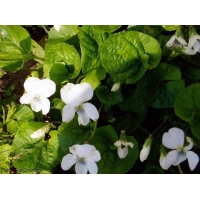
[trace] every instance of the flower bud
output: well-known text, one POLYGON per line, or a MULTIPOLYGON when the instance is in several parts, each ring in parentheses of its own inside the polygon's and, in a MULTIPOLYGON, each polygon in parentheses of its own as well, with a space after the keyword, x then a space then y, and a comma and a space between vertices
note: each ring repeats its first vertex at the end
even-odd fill
POLYGON ((111 91, 114 92, 116 91, 120 88, 121 84, 120 83, 116 83, 112 86, 111 91))
POLYGON ((146 140, 143 146, 143 148, 140 153, 140 158, 141 162, 142 162, 147 159, 148 156, 150 152, 151 148, 152 140, 152 136, 150 135, 146 140))

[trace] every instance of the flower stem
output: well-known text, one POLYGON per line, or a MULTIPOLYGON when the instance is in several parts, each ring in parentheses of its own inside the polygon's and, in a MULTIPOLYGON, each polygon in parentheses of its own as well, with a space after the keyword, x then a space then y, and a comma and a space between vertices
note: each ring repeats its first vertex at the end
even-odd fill
POLYGON ((183 172, 179 163, 178 167, 180 174, 183 174, 183 172))
MULTIPOLYGON (((94 128, 92 133, 89 139, 88 138, 88 142, 94 135, 96 131, 98 120, 96 120, 94 124, 94 128)), ((103 106, 103 104, 101 104, 101 105, 98 112, 100 113, 101 110, 103 106)))

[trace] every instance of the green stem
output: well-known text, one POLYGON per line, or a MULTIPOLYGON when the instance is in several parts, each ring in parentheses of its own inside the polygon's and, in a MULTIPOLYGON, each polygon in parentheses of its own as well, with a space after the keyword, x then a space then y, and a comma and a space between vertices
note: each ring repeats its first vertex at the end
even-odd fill
POLYGON ((183 172, 179 163, 178 167, 180 174, 183 174, 183 172))
POLYGON ((50 123, 54 124, 54 123, 58 124, 62 124, 62 122, 58 121, 53 121, 50 123))
MULTIPOLYGON (((97 127, 98 120, 96 120, 94 124, 94 128, 92 133, 89 139, 88 138, 88 142, 94 135, 96 131, 97 127)), ((101 104, 101 105, 98 112, 100 113, 103 106, 103 104, 101 104)))
POLYGON ((164 119, 162 123, 156 130, 155 129, 151 135, 154 135, 157 131, 158 133, 158 129, 159 131, 165 123, 165 121, 164 119))
POLYGON ((48 34, 49 31, 48 31, 44 25, 41 25, 43 29, 44 29, 47 34, 48 34))

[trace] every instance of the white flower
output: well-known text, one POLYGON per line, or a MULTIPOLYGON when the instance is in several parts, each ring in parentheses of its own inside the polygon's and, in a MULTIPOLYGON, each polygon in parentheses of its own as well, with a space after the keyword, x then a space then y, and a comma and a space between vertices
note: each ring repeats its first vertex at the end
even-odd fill
POLYGON ((165 164, 166 160, 166 157, 165 156, 161 154, 159 160, 159 162, 162 168, 166 170, 169 168, 166 168, 165 164))
POLYGON ((173 46, 178 47, 183 47, 187 45, 187 43, 182 37, 178 37, 175 35, 173 35, 167 43, 166 45, 168 48, 173 46))
POLYGON ((75 163, 75 170, 77 174, 87 174, 88 171, 88 169, 90 174, 97 174, 98 170, 97 164, 94 162, 98 162, 101 159, 99 151, 92 145, 86 144, 82 144, 84 145, 74 145, 68 149, 73 154, 68 154, 62 158, 61 167, 64 170, 69 170, 75 163))
POLYGON ((116 83, 112 86, 111 91, 114 92, 116 91, 119 90, 121 84, 120 83, 116 83))
POLYGON ((90 118, 95 121, 99 118, 99 114, 95 106, 90 103, 84 103, 87 101, 91 99, 93 95, 93 89, 91 85, 87 83, 77 84, 75 85, 71 83, 69 83, 61 89, 61 97, 62 99, 67 105, 64 106, 62 116, 62 120, 63 122, 67 122, 71 121, 74 117, 76 112, 78 115, 78 120, 79 124, 86 125, 90 122, 90 118))
POLYGON ((183 35, 181 29, 181 27, 178 27, 175 33, 170 39, 167 43, 166 45, 168 48, 173 46, 176 47, 183 47, 187 46, 187 42, 183 39, 183 35))
POLYGON ((61 25, 54 25, 55 30, 59 32, 60 31, 61 25))
POLYGON ((151 148, 152 140, 152 136, 149 136, 145 141, 145 142, 142 149, 140 153, 140 158, 141 162, 142 162, 147 159, 148 156, 150 152, 151 148))
POLYGON ((29 77, 24 83, 24 87, 26 92, 19 100, 21 104, 31 104, 31 107, 33 111, 38 112, 41 110, 42 110, 42 114, 44 115, 48 113, 50 109, 50 102, 47 98, 51 96, 51 95, 55 93, 56 87, 55 83, 49 79, 45 79, 41 80, 35 77, 29 77))
POLYGON ((190 27, 189 34, 190 36, 188 46, 189 48, 194 50, 196 52, 194 53, 199 52, 200 52, 200 35, 198 35, 195 28, 193 26, 191 29, 190 27))
POLYGON ((169 131, 165 133, 164 134, 162 138, 162 142, 164 146, 170 149, 174 149, 167 154, 165 161, 165 168, 167 169, 172 165, 176 166, 187 159, 188 159, 189 166, 191 170, 195 170, 194 169, 199 161, 199 159, 198 155, 191 151, 188 151, 193 148, 193 143, 189 143, 189 145, 185 146, 184 143, 185 139, 184 132, 180 129, 175 127, 170 129, 169 130, 169 131))
POLYGON ((114 145, 117 146, 117 150, 119 158, 121 159, 126 157, 128 153, 128 147, 129 145, 132 149, 134 145, 133 144, 133 143, 121 140, 119 140, 115 142, 114 145))

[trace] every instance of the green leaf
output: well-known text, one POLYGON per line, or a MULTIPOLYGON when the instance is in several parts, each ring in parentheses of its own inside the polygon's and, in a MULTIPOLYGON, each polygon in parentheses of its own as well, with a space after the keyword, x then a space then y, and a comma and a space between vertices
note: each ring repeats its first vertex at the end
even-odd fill
POLYGON ((122 26, 120 25, 93 25, 92 27, 94 28, 95 32, 99 33, 104 32, 113 32, 120 28, 122 26))
POLYGON ((145 34, 134 31, 129 31, 120 33, 113 35, 106 40, 100 48, 100 55, 103 66, 109 74, 115 78, 117 82, 134 83, 140 79, 144 75, 148 68, 151 69, 155 68, 158 64, 160 60, 161 56, 161 50, 158 42, 153 38, 145 34))
POLYGON ((131 169, 131 168, 135 163, 139 153, 136 140, 131 136, 127 136, 127 141, 132 142, 134 145, 133 149, 128 147, 128 154, 126 158, 122 159, 119 158, 117 153, 117 149, 113 149, 114 144, 118 139, 117 135, 113 128, 109 125, 110 126, 105 126, 98 129, 95 134, 94 136, 89 142, 96 147, 96 149, 100 152, 101 158, 101 160, 97 162, 98 168, 98 173, 101 174, 117 174, 124 173, 131 169))
POLYGON ((195 117, 200 115, 200 100, 199 102, 200 96, 200 83, 195 83, 187 87, 183 90, 180 93, 177 97, 174 106, 175 114, 178 116, 183 120, 187 122, 191 122, 195 117))
POLYGON ((20 173, 38 173, 42 170, 50 170, 58 164, 58 159, 57 161, 58 153, 58 146, 59 148, 57 137, 57 131, 52 131, 49 133, 51 137, 47 141, 42 137, 36 139, 32 139, 30 136, 32 133, 43 127, 48 124, 40 122, 39 122, 29 122, 22 124, 15 137, 12 144, 13 148, 13 152, 14 156, 16 156, 20 154, 20 158, 13 160, 13 164, 17 169, 20 173))
POLYGON ((163 25, 163 28, 167 31, 174 31, 181 25, 163 25))
POLYGON ((144 76, 138 83, 136 94, 137 98, 143 103, 147 105, 149 105, 155 108, 170 108, 174 106, 174 103, 177 96, 184 88, 185 86, 184 82, 181 78, 181 74, 180 69, 172 65, 167 64, 165 63, 161 63, 157 68, 147 72, 144 76))
POLYGON ((103 86, 99 86, 95 91, 98 98, 101 102, 107 105, 115 105, 115 104, 123 101, 123 98, 120 92, 113 92, 109 91, 109 89, 107 87, 103 86))
POLYGON ((0 28, 0 67, 1 67, 5 70, 15 70, 19 69, 23 66, 23 62, 32 56, 29 55, 29 54, 31 50, 31 39, 29 34, 25 29, 20 26, 9 26, 1 25, 0 28))
POLYGON ((82 67, 82 71, 85 76, 85 78, 81 81, 83 82, 87 82, 91 84, 94 89, 98 86, 100 85, 100 80, 104 79, 105 78, 106 72, 104 68, 103 69, 100 61, 99 52, 98 53, 99 46, 108 36, 105 34, 95 34, 94 31, 91 26, 87 26, 80 29, 78 35, 80 42, 81 51, 82 55, 81 59, 82 67))
POLYGON ((19 128, 24 122, 25 121, 22 121, 10 120, 8 124, 7 125, 7 131, 11 133, 16 134, 19 128))
POLYGON ((12 119, 14 119, 22 121, 30 121, 34 119, 34 114, 31 108, 25 105, 21 105, 17 104, 19 105, 15 105, 16 110, 14 114, 11 118, 12 119))
POLYGON ((154 38, 158 37, 163 30, 162 26, 158 25, 130 25, 129 27, 128 25, 128 30, 141 32, 149 35, 152 37, 156 37, 154 38))
POLYGON ((200 130, 199 132, 200 128, 200 122, 199 124, 200 120, 200 115, 196 116, 190 123, 190 126, 192 133, 196 138, 200 140, 200 130))
POLYGON ((7 144, 3 144, 5 145, 1 145, 0 148, 0 174, 9 174, 10 170, 10 160, 9 158, 12 148, 13 147, 7 144))
POLYGON ((73 146, 75 144, 82 144, 86 142, 91 131, 89 127, 87 126, 79 126, 78 124, 78 120, 76 115, 73 120, 68 123, 62 123, 60 127, 58 129, 58 134, 59 132, 58 138, 60 147, 63 152, 67 154, 68 152, 69 154, 69 147, 73 146))
POLYGON ((50 79, 54 81, 57 84, 62 84, 60 83, 69 79, 72 79, 78 76, 81 69, 80 57, 78 53, 74 47, 68 44, 63 43, 59 43, 54 45, 53 45, 46 49, 46 59, 45 64, 48 69, 44 69, 49 72, 50 79))
POLYGON ((59 32, 54 29, 56 28, 52 27, 48 33, 48 42, 46 43, 53 42, 61 42, 65 41, 78 33, 78 26, 76 25, 62 25, 59 32))

